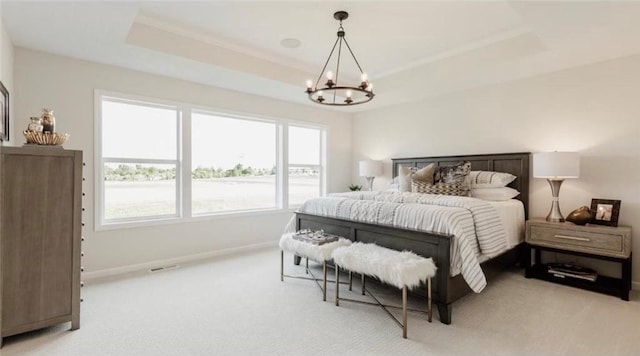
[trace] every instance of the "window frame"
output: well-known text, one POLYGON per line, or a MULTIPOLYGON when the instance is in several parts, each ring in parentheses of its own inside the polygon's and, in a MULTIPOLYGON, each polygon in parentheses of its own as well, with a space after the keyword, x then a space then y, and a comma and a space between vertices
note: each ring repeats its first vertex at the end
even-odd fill
POLYGON ((320 162, 319 192, 320 196, 326 195, 327 158, 328 150, 327 146, 328 128, 326 124, 265 116, 264 115, 217 109, 205 106, 175 101, 116 92, 99 89, 94 89, 94 96, 94 207, 94 231, 99 231, 202 221, 274 214, 295 210, 299 205, 289 206, 288 183, 288 139, 289 125, 297 127, 320 130, 320 162), (271 123, 275 125, 276 135, 275 147, 276 151, 275 208, 265 208, 216 212, 193 215, 192 208, 192 144, 191 140, 192 120, 192 113, 197 113, 218 116, 233 119, 271 123), (106 161, 102 154, 102 102, 103 98, 118 102, 140 103, 150 107, 173 108, 177 109, 177 160, 131 159, 108 157, 106 161), (155 216, 104 220, 105 201, 104 176, 104 164, 114 160, 118 163, 150 164, 176 164, 176 214, 168 214, 155 216))
POLYGON ((95 178, 96 191, 95 211, 96 231, 101 227, 147 223, 155 221, 162 221, 175 220, 181 218, 182 206, 182 176, 180 160, 181 154, 182 108, 178 103, 162 100, 132 95, 96 90, 95 95, 95 158, 95 178), (175 109, 176 113, 176 159, 156 159, 109 157, 105 158, 102 153, 103 148, 102 135, 102 104, 105 99, 112 102, 128 104, 135 104, 152 108, 175 109), (175 212, 170 214, 112 219, 106 219, 104 214, 106 208, 105 204, 104 167, 106 163, 145 164, 160 164, 175 165, 176 170, 175 187, 175 212))

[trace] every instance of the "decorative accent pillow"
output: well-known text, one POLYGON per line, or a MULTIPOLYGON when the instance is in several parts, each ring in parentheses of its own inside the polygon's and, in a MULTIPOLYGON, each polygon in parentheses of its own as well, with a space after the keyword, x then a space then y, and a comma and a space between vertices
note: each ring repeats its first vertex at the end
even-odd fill
POLYGON ((458 184, 463 193, 459 195, 469 195, 469 184, 468 177, 471 171, 471 163, 467 160, 456 165, 446 166, 440 166, 436 168, 434 178, 434 183, 443 183, 458 184))
POLYGON ((412 180, 412 192, 417 193, 437 194, 442 195, 447 195, 466 196, 468 192, 461 188, 460 184, 456 183, 443 183, 429 184, 425 182, 417 180, 412 180))
POLYGON ((504 201, 509 200, 514 198, 521 193, 515 189, 507 187, 497 187, 495 188, 471 188, 471 196, 477 198, 485 200, 494 201, 504 201))
POLYGON ((506 187, 510 183, 518 177, 508 173, 487 171, 470 171, 469 177, 471 188, 483 188, 506 187))
POLYGON ((412 180, 416 179, 422 181, 426 182, 429 184, 433 184, 433 176, 435 169, 435 164, 432 163, 414 172, 414 169, 408 167, 402 166, 399 167, 398 181, 399 183, 400 192, 412 192, 412 180))

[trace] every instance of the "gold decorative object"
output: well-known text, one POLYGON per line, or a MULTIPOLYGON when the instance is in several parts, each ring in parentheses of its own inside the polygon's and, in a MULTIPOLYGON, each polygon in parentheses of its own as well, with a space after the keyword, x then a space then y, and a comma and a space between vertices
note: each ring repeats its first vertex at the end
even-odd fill
POLYGON ((23 134, 26 139, 28 144, 48 145, 53 146, 59 146, 65 143, 68 138, 69 138, 70 134, 66 133, 35 132, 31 131, 23 131, 23 134))
POLYGON ((567 216, 566 220, 573 223, 577 225, 584 225, 590 222, 594 219, 595 215, 588 206, 583 206, 573 211, 567 216))

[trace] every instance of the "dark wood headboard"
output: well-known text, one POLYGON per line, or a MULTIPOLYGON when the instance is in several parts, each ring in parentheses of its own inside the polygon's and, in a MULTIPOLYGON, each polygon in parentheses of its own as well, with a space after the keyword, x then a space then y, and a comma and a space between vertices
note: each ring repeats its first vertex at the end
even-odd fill
POLYGON ((507 186, 519 190, 520 194, 516 199, 523 201, 525 212, 525 220, 528 216, 529 200, 529 165, 530 153, 512 153, 492 154, 453 156, 402 158, 392 159, 393 177, 398 175, 399 166, 413 167, 418 169, 434 162, 437 166, 454 165, 464 161, 471 161, 471 170, 478 171, 493 171, 510 173, 518 177, 507 186))

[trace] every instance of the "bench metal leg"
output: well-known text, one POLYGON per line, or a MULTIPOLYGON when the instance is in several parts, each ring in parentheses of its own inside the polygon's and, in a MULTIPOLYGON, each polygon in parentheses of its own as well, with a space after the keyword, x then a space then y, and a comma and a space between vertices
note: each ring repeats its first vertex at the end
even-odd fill
POLYGON ((305 258, 306 262, 306 268, 305 270, 306 274, 309 274, 309 259, 307 258, 305 258))
POLYGON ((326 261, 323 261, 323 302, 326 301, 327 280, 327 265, 326 261))
POLYGON ((339 307, 339 268, 338 264, 334 262, 335 274, 335 280, 336 286, 335 291, 336 289, 335 300, 335 305, 339 307))
POLYGON ((405 284, 402 289, 402 304, 403 302, 402 308, 403 320, 402 324, 403 330, 403 338, 407 339, 407 287, 405 284))
POLYGON ((428 302, 428 321, 432 323, 432 278, 428 278, 427 282, 428 288, 427 292, 428 302))
POLYGON ((349 271, 349 291, 352 291, 352 287, 353 275, 351 271, 349 271))
POLYGON ((361 290, 362 295, 365 295, 365 277, 364 273, 362 274, 361 275, 361 280, 362 292, 361 290))
POLYGON ((280 263, 280 277, 281 281, 283 281, 284 273, 284 266, 283 268, 284 261, 283 263, 284 256, 284 252, 282 249, 281 251, 280 258, 281 256, 280 263))

